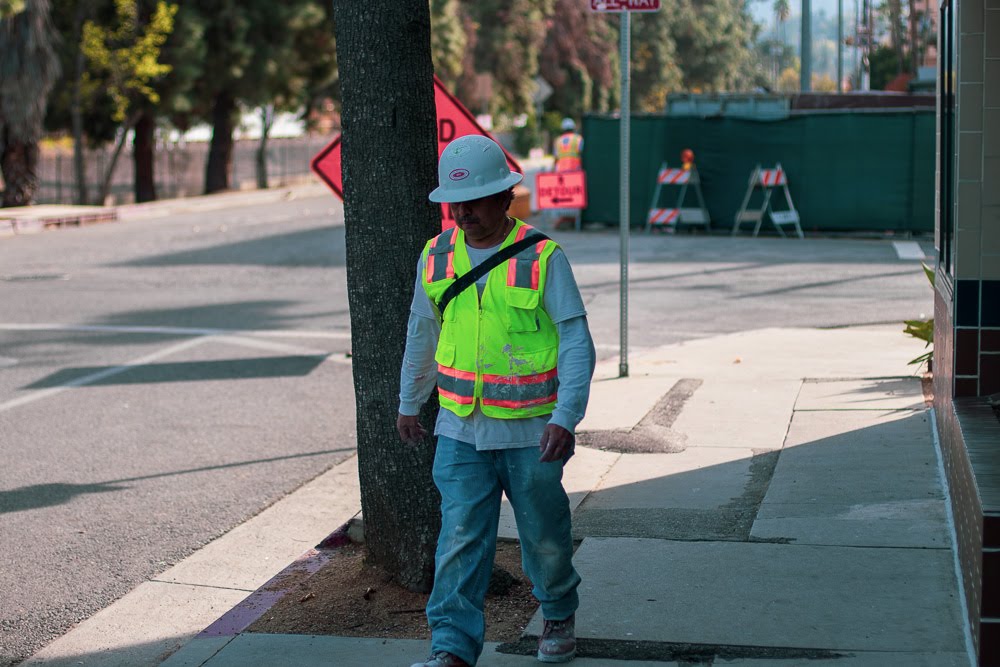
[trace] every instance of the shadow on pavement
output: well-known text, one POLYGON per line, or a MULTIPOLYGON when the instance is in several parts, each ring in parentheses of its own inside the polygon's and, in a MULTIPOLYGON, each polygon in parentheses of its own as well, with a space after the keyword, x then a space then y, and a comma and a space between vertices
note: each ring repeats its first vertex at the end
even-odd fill
POLYGON ((122 490, 128 489, 127 483, 188 474, 228 469, 295 459, 353 451, 350 447, 259 459, 166 472, 86 484, 54 483, 39 484, 17 488, 0 492, 0 514, 16 512, 64 504, 81 495, 122 490))
MULTIPOLYGON (((218 380, 232 380, 289 377, 302 377, 308 375, 330 355, 311 355, 307 356, 282 356, 183 362, 153 363, 132 367, 122 372, 87 382, 85 386, 104 386, 218 380)), ((23 389, 43 389, 62 386, 117 368, 113 366, 65 368, 29 385, 23 389)))
POLYGON ((292 268, 325 268, 345 265, 344 227, 340 225, 316 229, 312 229, 190 250, 151 256, 110 265, 118 267, 158 267, 212 265, 241 265, 292 268))

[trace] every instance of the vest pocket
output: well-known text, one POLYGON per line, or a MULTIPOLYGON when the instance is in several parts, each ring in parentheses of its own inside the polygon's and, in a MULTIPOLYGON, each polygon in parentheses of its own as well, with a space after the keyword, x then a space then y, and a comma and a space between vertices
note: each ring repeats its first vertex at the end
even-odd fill
POLYGON ((505 293, 507 305, 507 318, 508 332, 530 332, 538 330, 539 324, 536 312, 539 304, 539 292, 535 290, 512 287, 508 287, 505 293))
POLYGON ((456 344, 444 342, 439 342, 435 354, 435 361, 439 364, 449 367, 453 367, 456 351, 456 344))

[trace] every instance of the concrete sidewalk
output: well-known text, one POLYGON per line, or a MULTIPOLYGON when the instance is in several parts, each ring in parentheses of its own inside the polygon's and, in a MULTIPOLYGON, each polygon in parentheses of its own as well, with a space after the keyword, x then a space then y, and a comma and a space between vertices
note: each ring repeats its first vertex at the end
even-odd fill
MULTIPOLYGON (((970 642, 962 611, 964 603, 956 578, 952 534, 930 412, 906 362, 921 352, 921 344, 903 337, 897 325, 833 330, 767 329, 657 348, 631 360, 630 378, 617 379, 617 359, 599 366, 577 456, 567 466, 566 483, 574 504, 574 533, 582 540, 574 561, 583 578, 578 623, 580 665, 719 664, 762 667, 812 664, 937 666, 970 664, 970 642)), ((427 656, 426 641, 248 634, 231 612, 207 634, 169 619, 180 603, 161 609, 148 594, 145 607, 129 602, 129 595, 30 659, 29 665, 153 665, 181 644, 163 666, 406 665, 427 656)), ((182 563, 161 578, 221 590, 230 550, 213 543, 198 566, 182 563)), ((520 643, 487 647, 480 666, 530 665, 541 619, 536 615, 520 643)), ((327 504, 345 514, 358 491, 329 484, 320 488, 327 504)), ((268 580, 259 571, 255 585, 230 586, 219 613, 268 580)), ((512 519, 505 507, 500 533, 515 538, 512 519)), ((257 589, 258 613, 269 603, 257 589)), ((333 524, 310 526, 312 536, 333 524)))

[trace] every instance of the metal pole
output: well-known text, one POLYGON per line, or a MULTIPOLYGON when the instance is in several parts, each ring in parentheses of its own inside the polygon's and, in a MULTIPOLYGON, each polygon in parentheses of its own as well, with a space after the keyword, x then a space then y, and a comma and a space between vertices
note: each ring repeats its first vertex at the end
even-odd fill
POLYGON ((621 11, 620 43, 621 99, 620 108, 620 272, 620 354, 619 377, 628 377, 628 270, 630 223, 629 218, 630 106, 630 16, 628 11, 621 11))
POLYGON ((801 21, 800 86, 801 92, 809 92, 811 89, 811 61, 812 57, 811 50, 811 0, 801 0, 801 21))
POLYGON ((843 56, 844 34, 844 25, 843 0, 838 0, 838 31, 837 54, 837 93, 844 93, 843 84, 843 56))

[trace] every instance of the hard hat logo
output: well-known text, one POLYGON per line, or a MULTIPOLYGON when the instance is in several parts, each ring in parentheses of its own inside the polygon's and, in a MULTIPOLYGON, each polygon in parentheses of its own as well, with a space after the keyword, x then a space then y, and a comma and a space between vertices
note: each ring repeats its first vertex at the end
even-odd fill
POLYGON ((499 145, 487 137, 476 135, 466 135, 451 142, 442 153, 438 167, 439 185, 429 196, 430 201, 441 203, 454 203, 470 201, 502 192, 509 189, 521 181, 524 176, 510 170, 506 157, 499 145))

